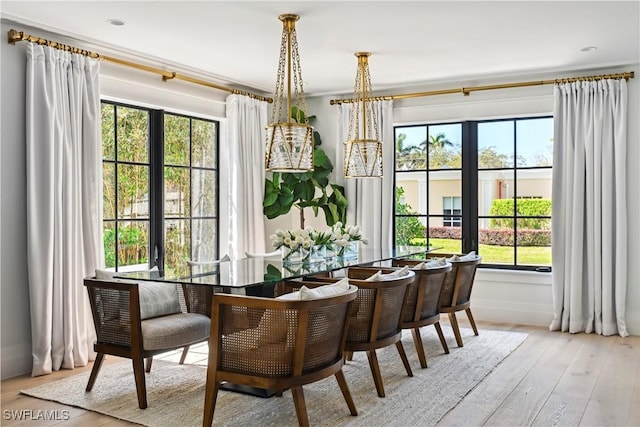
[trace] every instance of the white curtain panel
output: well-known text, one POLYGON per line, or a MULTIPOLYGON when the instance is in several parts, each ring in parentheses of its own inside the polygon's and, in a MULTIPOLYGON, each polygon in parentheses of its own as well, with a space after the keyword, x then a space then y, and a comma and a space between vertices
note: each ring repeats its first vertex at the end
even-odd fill
POLYGON ((101 127, 99 79, 99 61, 79 55, 29 43, 27 47, 26 110, 27 204, 28 263, 32 335, 33 375, 42 375, 61 368, 71 369, 77 366, 85 366, 94 355, 92 347, 95 335, 86 289, 83 285, 83 278, 90 275, 104 263, 102 236, 102 198, 101 127))
POLYGON ((628 336, 625 320, 627 277, 627 212, 626 189, 627 121, 627 88, 625 80, 603 80, 589 82, 583 81, 556 85, 554 89, 554 140, 552 237, 553 243, 553 320, 549 329, 572 332, 593 332, 604 335, 628 336))
POLYGON ((263 200, 265 173, 264 168, 264 156, 267 120, 267 103, 242 95, 234 95, 227 96, 226 106, 227 126, 227 138, 230 170, 229 181, 229 252, 234 260, 244 257, 245 252, 260 253, 265 252, 265 230, 263 218, 263 200))
POLYGON ((348 136, 350 112, 353 104, 340 104, 336 106, 337 116, 337 144, 335 167, 336 181, 344 185, 347 199, 349 203, 347 210, 347 223, 361 226, 363 236, 369 239, 369 245, 373 248, 390 248, 392 244, 392 224, 394 200, 393 174, 394 148, 393 119, 393 100, 387 101, 375 101, 374 105, 379 122, 383 145, 383 178, 364 178, 357 179, 351 178, 343 179, 343 173, 345 158, 343 145, 348 136))

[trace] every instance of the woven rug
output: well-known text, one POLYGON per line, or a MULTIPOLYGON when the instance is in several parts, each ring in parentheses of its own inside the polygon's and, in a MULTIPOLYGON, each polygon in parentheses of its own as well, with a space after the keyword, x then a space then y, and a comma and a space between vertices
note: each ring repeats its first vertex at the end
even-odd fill
MULTIPOLYGON (((461 329, 465 347, 457 348, 450 328, 442 325, 450 346, 450 354, 444 354, 433 327, 424 327, 422 332, 429 368, 420 368, 411 334, 405 331, 403 342, 415 377, 408 377, 394 346, 377 351, 386 394, 385 398, 377 397, 366 355, 358 352, 343 369, 359 414, 355 417, 351 417, 334 376, 303 387, 310 424, 316 426, 387 426, 434 425, 506 357, 526 339, 528 334, 481 329, 479 336, 475 337, 470 329, 461 329)), ((20 392, 26 395, 82 408, 148 426, 200 426, 202 422, 206 368, 206 346, 190 350, 186 365, 180 365, 175 362, 179 356, 177 352, 162 359, 154 359, 152 372, 146 375, 148 409, 138 409, 131 362, 104 364, 92 392, 85 392, 89 372, 80 374, 20 392)), ((297 422, 291 393, 287 390, 281 398, 259 398, 226 391, 219 391, 214 420, 214 426, 296 426, 297 422)))

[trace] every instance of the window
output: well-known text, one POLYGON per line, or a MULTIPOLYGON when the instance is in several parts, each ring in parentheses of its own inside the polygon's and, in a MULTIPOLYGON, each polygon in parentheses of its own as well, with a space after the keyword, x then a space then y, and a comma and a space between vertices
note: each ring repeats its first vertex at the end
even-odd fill
POLYGON ((171 271, 185 266, 188 259, 210 260, 218 257, 218 169, 217 165, 218 135, 218 123, 210 120, 102 101, 103 174, 104 178, 104 242, 106 267, 118 270, 154 266, 171 271))
POLYGON ((551 189, 553 142, 553 117, 536 117, 402 126, 395 126, 395 185, 396 189, 395 236, 396 245, 428 243, 447 253, 462 253, 474 250, 482 255, 484 265, 500 268, 535 269, 548 270, 551 264, 551 189))
POLYGON ((443 198, 443 211, 445 216, 443 220, 443 227, 461 227, 462 218, 461 217, 462 209, 461 211, 462 201, 461 197, 453 197, 449 196, 443 198))

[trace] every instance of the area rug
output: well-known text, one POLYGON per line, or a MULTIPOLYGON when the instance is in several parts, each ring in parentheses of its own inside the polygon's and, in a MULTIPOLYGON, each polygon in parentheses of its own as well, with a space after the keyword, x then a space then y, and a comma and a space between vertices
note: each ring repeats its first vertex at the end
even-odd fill
MULTIPOLYGON (((442 326, 450 344, 450 354, 444 354, 433 327, 423 328, 422 334, 429 368, 421 369, 410 333, 404 333, 403 343, 415 376, 408 378, 394 345, 377 352, 386 394, 385 398, 377 397, 366 355, 358 352, 343 369, 359 414, 355 417, 351 417, 341 394, 336 379, 332 377, 304 387, 310 424, 316 426, 425 426, 434 425, 486 376, 526 339, 528 334, 481 329, 479 336, 474 336, 471 329, 461 328, 465 347, 456 347, 451 328, 442 326)), ((199 364, 180 365, 170 360, 154 360, 152 372, 146 375, 149 408, 142 410, 138 408, 132 369, 130 361, 103 365, 92 392, 84 392, 89 373, 78 374, 52 383, 21 391, 25 395, 86 409, 147 426, 201 426, 202 422, 206 368, 201 365, 205 359, 201 356, 199 364)), ((296 426, 297 422, 291 392, 285 391, 284 396, 265 399, 221 390, 218 396, 213 426, 296 426)))

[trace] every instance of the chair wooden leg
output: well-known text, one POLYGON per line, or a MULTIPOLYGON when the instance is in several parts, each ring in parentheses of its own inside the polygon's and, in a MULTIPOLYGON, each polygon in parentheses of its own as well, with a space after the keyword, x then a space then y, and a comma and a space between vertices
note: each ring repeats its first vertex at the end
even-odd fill
POLYGON ((368 350, 366 352, 373 377, 377 392, 379 397, 385 397, 384 387, 375 350, 368 350))
POLYGON ((420 328, 413 328, 412 333, 414 342, 418 356, 421 368, 428 368, 427 363, 422 340, 421 341, 420 328))
POLYGON ((445 354, 449 354, 449 349, 445 338, 440 324, 438 323, 440 322, 436 322, 434 325, 436 329, 438 335, 442 346, 444 350, 445 354))
POLYGON ((466 313, 473 330, 475 335, 478 336, 478 331, 472 314, 471 311, 470 307, 468 308, 466 308, 465 311, 466 313))
POLYGON ((455 337, 458 347, 463 347, 463 343, 459 328, 459 327, 456 316, 454 312, 450 313, 448 313, 448 315, 455 337))
POLYGON ((152 355, 151 357, 146 358, 145 363, 145 370, 148 374, 151 370, 153 359, 152 355))
POLYGON ((210 386, 209 381, 207 381, 205 396, 204 412, 203 421, 203 427, 212 425, 219 387, 219 381, 214 381, 210 386))
POLYGON ((180 359, 179 364, 184 364, 185 360, 189 350, 190 346, 185 346, 183 349, 183 351, 180 359))
POLYGON ((399 354, 401 358, 408 376, 413 378, 413 374, 406 355, 403 345, 401 341, 397 341, 395 344, 399 354))
POLYGON ((347 358, 348 361, 352 361, 353 359, 353 353, 352 351, 348 351, 346 352, 347 358))
POLYGON ((144 360, 141 358, 133 358, 132 360, 138 400, 140 409, 144 409, 147 408, 146 388, 144 368, 144 360))
POLYGON ((86 390, 87 392, 91 391, 95 383, 98 374, 101 368, 103 360, 104 360, 104 353, 97 353, 87 386, 86 385, 86 390))
POLYGON ((308 427, 309 425, 308 417, 307 412, 302 386, 298 386, 296 387, 292 387, 292 393, 299 425, 301 427, 308 427))
POLYGON ((344 374, 342 370, 339 370, 335 375, 336 378, 344 398, 347 404, 349 409, 352 416, 356 416, 358 415, 357 411, 345 378, 344 374))

